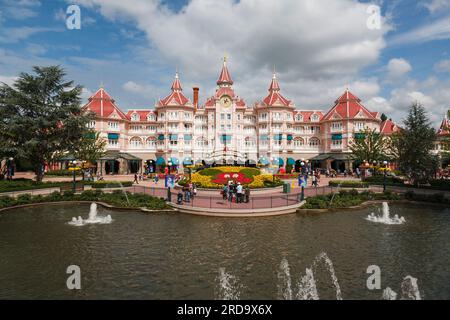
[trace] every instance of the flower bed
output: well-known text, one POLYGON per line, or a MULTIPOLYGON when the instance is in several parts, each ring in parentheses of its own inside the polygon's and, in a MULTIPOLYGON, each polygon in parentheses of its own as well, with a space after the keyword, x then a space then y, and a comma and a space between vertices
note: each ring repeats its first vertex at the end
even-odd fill
POLYGON ((250 188, 267 188, 279 186, 283 184, 281 180, 277 178, 274 179, 272 175, 268 174, 261 174, 260 170, 256 168, 237 167, 226 166, 220 167, 208 168, 197 172, 191 175, 191 180, 189 181, 187 177, 179 182, 180 185, 186 185, 191 182, 196 184, 199 188, 219 189, 221 188, 230 181, 241 184, 250 188))

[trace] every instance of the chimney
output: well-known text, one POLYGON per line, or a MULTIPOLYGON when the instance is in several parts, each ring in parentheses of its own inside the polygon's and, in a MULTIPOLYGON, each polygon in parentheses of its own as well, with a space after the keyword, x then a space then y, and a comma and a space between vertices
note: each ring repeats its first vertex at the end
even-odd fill
POLYGON ((198 106, 199 94, 199 87, 193 87, 193 103, 195 108, 199 107, 198 106))

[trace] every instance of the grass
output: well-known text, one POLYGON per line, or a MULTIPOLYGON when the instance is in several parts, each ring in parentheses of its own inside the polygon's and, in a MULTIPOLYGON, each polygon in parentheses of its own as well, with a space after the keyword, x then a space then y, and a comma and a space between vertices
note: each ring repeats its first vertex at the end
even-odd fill
POLYGON ((55 192, 45 196, 41 195, 33 196, 29 194, 23 194, 18 196, 17 198, 5 196, 0 196, 0 208, 12 207, 20 205, 48 202, 79 201, 100 201, 117 207, 128 208, 142 208, 142 207, 153 210, 159 210, 168 209, 169 207, 163 199, 142 194, 137 194, 127 193, 129 204, 127 201, 125 194, 121 191, 117 190, 111 193, 105 193, 100 190, 89 190, 79 194, 75 194, 71 191, 63 193, 55 192))
POLYGON ((361 181, 341 180, 332 180, 330 181, 329 182, 329 186, 335 187, 339 186, 343 188, 367 188, 369 187, 369 183, 361 181))

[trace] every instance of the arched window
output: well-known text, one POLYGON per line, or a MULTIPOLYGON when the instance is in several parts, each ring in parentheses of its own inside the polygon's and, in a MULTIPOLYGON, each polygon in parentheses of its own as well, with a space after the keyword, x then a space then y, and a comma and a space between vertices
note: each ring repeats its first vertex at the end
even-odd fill
POLYGON ((304 139, 299 137, 298 137, 294 139, 294 146, 296 147, 300 147, 304 146, 304 139))
POLYGON ((149 121, 154 121, 155 120, 155 116, 152 114, 148 114, 147 119, 149 121))
POLYGON ((297 114, 295 117, 295 120, 301 122, 303 122, 303 116, 301 114, 297 114))
POLYGON ((309 141, 309 146, 314 148, 319 146, 320 144, 320 140, 317 138, 311 138, 309 141))
POLYGON ((147 137, 146 143, 146 147, 149 148, 155 148, 156 146, 156 138, 154 137, 149 137, 148 139, 147 137))
POLYGON ((130 147, 134 149, 142 148, 142 142, 141 138, 137 137, 134 137, 130 139, 130 147))
POLYGON ((317 114, 313 114, 311 117, 311 121, 314 122, 318 122, 319 120, 319 116, 317 114))

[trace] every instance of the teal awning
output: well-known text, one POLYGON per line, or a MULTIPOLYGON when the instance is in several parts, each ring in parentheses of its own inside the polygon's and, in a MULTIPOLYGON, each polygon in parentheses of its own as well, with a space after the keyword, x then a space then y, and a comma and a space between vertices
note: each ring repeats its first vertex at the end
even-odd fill
POLYGON ((295 160, 292 158, 287 158, 287 164, 290 165, 295 165, 295 160))
POLYGON ((278 134, 274 135, 274 140, 282 140, 283 137, 282 134, 278 134))
POLYGON ((263 157, 261 157, 258 161, 260 164, 265 166, 270 164, 269 160, 267 158, 263 157))
POLYGON ((168 164, 171 163, 171 165, 179 165, 179 161, 178 158, 174 157, 172 157, 168 159, 168 164))
POLYGON ((342 140, 342 134, 332 134, 332 140, 342 140))
POLYGON ((164 140, 165 138, 164 134, 159 134, 158 136, 158 140, 164 140))
POLYGON ((178 135, 176 134, 170 134, 169 136, 169 140, 172 141, 177 141, 178 139, 178 135))
POLYGON ((276 158, 271 162, 275 165, 282 166, 284 165, 284 160, 281 158, 276 158))
POLYGON ((193 163, 193 161, 191 157, 186 157, 183 161, 183 165, 192 165, 193 163))
POLYGON ((269 138, 267 134, 263 134, 261 135, 260 136, 260 140, 265 140, 263 141, 268 140, 269 140, 269 138))
POLYGON ((111 140, 118 140, 119 138, 119 134, 115 133, 108 133, 108 139, 111 140))
POLYGON ((90 133, 86 133, 84 136, 84 138, 89 139, 95 139, 96 137, 96 133, 94 132, 88 132, 90 133))
POLYGON ((164 165, 165 163, 165 162, 164 158, 160 157, 156 160, 156 165, 164 165))
POLYGON ((355 133, 354 136, 355 139, 365 139, 365 135, 366 137, 365 133, 355 133))
POLYGON ((294 140, 293 139, 293 136, 290 134, 287 135, 287 140, 290 141, 294 140))
POLYGON ((192 139, 192 135, 190 134, 185 134, 184 136, 184 140, 187 141, 191 141, 192 139))
POLYGON ((221 142, 227 141, 227 142, 231 141, 231 135, 222 135, 220 136, 221 142))

